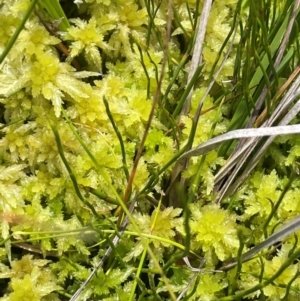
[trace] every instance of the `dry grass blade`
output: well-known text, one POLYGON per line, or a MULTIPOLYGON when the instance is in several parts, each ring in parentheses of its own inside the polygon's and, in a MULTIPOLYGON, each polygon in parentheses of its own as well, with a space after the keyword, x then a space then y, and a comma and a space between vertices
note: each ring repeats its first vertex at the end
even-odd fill
MULTIPOLYGON (((288 43, 292 29, 294 25, 297 14, 297 13, 299 6, 300 0, 297 0, 294 6, 294 8, 286 30, 277 55, 276 59, 274 63, 274 69, 278 68, 281 62, 288 43)), ((260 110, 262 106, 268 91, 268 87, 265 85, 263 90, 261 94, 258 99, 257 104, 252 114, 252 115, 247 124, 246 127, 250 127, 254 122, 257 117, 257 115, 260 110)), ((273 78, 272 72, 269 76, 269 78, 273 78)))
MULTIPOLYGON (((299 133, 300 131, 300 125, 295 125, 284 126, 268 127, 264 127, 256 129, 257 128, 247 129, 243 129, 232 131, 214 138, 187 152, 182 155, 179 159, 189 158, 189 157, 202 155, 214 149, 222 143, 222 142, 234 139, 247 138, 253 137, 272 136, 285 135, 299 133)), ((298 110, 299 109, 297 105, 298 110)))
MULTIPOLYGON (((209 16, 212 4, 212 0, 206 0, 204 3, 198 27, 192 59, 187 82, 187 87, 192 79, 194 75, 196 70, 201 63, 203 45, 209 16)), ((176 185, 174 185, 177 180, 179 175, 183 169, 187 168, 188 162, 183 162, 181 161, 176 164, 172 172, 171 180, 171 184, 167 193, 169 194, 169 206, 179 207, 179 203, 177 189, 176 185)), ((181 109, 180 116, 185 116, 189 113, 190 109, 191 101, 193 93, 193 89, 192 87, 181 109)))
POLYGON ((286 32, 284 36, 276 59, 274 65, 275 68, 277 68, 282 60, 284 53, 290 37, 291 32, 295 22, 298 11, 300 4, 300 0, 297 0, 295 3, 291 17, 290 21, 286 30, 286 32))
MULTIPOLYGON (((113 249, 110 245, 100 262, 97 265, 90 274, 80 287, 74 294, 69 301, 76 301, 81 293, 87 285, 96 274, 98 270, 102 267, 105 262, 109 257, 113 249)), ((118 234, 116 234, 112 241, 113 246, 116 247, 120 240, 121 236, 124 232, 129 222, 129 218, 126 216, 123 221, 122 223, 118 234)), ((135 199, 134 199, 131 204, 129 210, 130 214, 133 211, 135 203, 135 199)))
MULTIPOLYGON (((242 158, 238 160, 236 164, 236 168, 232 171, 228 179, 219 192, 216 198, 216 202, 221 201, 225 195, 231 194, 235 192, 248 176, 256 165, 263 154, 272 141, 274 140, 275 136, 271 135, 271 137, 265 142, 254 156, 248 163, 245 168, 244 164, 246 161, 253 152, 259 141, 259 139, 255 138, 251 140, 247 143, 247 150, 245 147, 240 150, 245 151, 242 158), (240 177, 236 181, 231 187, 231 183, 235 180, 237 174, 243 166, 244 166, 244 171, 240 177)), ((272 115, 262 126, 269 126, 275 122, 279 118, 282 113, 286 111, 291 102, 295 100, 299 96, 300 92, 298 88, 300 83, 300 77, 299 75, 286 94, 279 106, 276 109, 272 115)), ((287 115, 279 122, 279 126, 284 126, 290 123, 300 110, 300 105, 299 100, 292 109, 291 108, 287 115)), ((226 174, 223 169, 216 176, 216 181, 220 181, 226 174), (222 173, 222 177, 220 176, 222 173)), ((231 169, 227 169, 227 173, 228 171, 231 169)))
MULTIPOLYGON (((201 63, 202 54, 202 50, 207 26, 209 15, 211 8, 212 4, 212 0, 205 0, 204 2, 202 11, 198 27, 195 45, 192 58, 191 65, 189 72, 187 85, 188 85, 192 78, 196 70, 201 63)), ((188 114, 190 110, 191 100, 193 92, 192 88, 184 104, 183 105, 180 115, 184 116, 188 114)))
MULTIPOLYGON (((238 188, 245 180, 246 179, 257 164, 266 150, 269 145, 271 144, 275 137, 270 137, 258 151, 255 155, 248 163, 243 173, 230 188, 230 190, 226 192, 227 194, 231 194, 235 192, 238 188)), ((290 112, 289 116, 286 117, 291 117, 294 113, 294 117, 300 110, 300 101, 297 102, 297 103, 290 112)), ((287 122, 288 118, 283 120, 282 120, 281 124, 287 122)), ((224 196, 225 195, 225 191, 223 195, 224 196)), ((298 95, 300 94, 299 92, 298 95)))
MULTIPOLYGON (((224 165, 215 177, 215 184, 221 181, 226 175, 230 173, 232 177, 232 174, 230 172, 235 165, 239 162, 239 167, 242 163, 237 160, 247 151, 246 157, 248 157, 256 146, 259 139, 255 138, 246 141, 238 151, 231 155, 225 166, 224 165)), ((298 76, 293 83, 290 88, 286 93, 284 97, 280 103, 276 108, 273 113, 270 117, 262 126, 271 126, 274 122, 278 120, 281 115, 286 111, 294 99, 293 95, 297 89, 300 84, 300 77, 298 76)), ((297 74, 299 73, 295 73, 295 75, 297 74)), ((285 125, 288 123, 284 124, 285 125)))
MULTIPOLYGON (((274 233, 269 237, 261 243, 251 249, 242 255, 241 260, 243 262, 250 260, 256 254, 264 249, 265 249, 271 246, 275 243, 285 238, 291 234, 299 230, 300 228, 300 215, 299 215, 287 223, 282 226, 279 230, 274 233)), ((234 259, 224 263, 220 270, 227 270, 236 266, 238 261, 237 262, 237 258, 234 259)))
MULTIPOLYGON (((219 172, 215 177, 215 191, 219 191, 215 201, 219 202, 227 195, 234 193, 247 177, 256 165, 269 145, 274 139, 274 135, 272 135, 259 149, 255 155, 254 151, 261 139, 257 137, 250 139, 241 139, 231 154, 229 159, 219 172), (221 184, 221 180, 227 175, 229 175, 225 182, 221 184), (238 173, 243 169, 242 175, 236 180, 238 173), (254 157, 249 161, 249 157, 254 157)), ((298 96, 299 92, 296 92, 299 86, 299 78, 298 76, 292 85, 266 122, 261 127, 270 127, 283 116, 294 99, 298 96)), ((289 20, 274 63, 274 68, 276 71, 282 61, 284 52, 286 48, 298 13, 300 1, 298 0, 293 5, 289 20)), ((256 101, 256 105, 247 123, 246 128, 252 127, 265 100, 268 88, 266 84, 256 101)), ((297 104, 291 111, 278 125, 284 126, 290 123, 290 122, 298 111, 297 104)), ((271 102, 273 107, 283 92, 281 88, 280 90, 273 98, 271 102)), ((298 67, 296 67, 291 77, 285 82, 290 83, 298 73, 297 71, 298 67)), ((270 73, 268 76, 270 82, 274 79, 274 74, 270 73)), ((262 114, 259 118, 258 124, 262 122, 262 114)), ((265 118, 266 114, 263 115, 265 118)))
MULTIPOLYGON (((233 36, 230 43, 227 51, 220 65, 216 71, 213 75, 211 80, 207 88, 199 101, 197 109, 193 119, 193 123, 196 129, 201 113, 201 110, 205 99, 209 93, 215 83, 217 78, 225 64, 231 52, 236 33, 237 27, 235 27, 233 31, 233 36)), ((169 206, 177 207, 179 205, 177 189, 174 184, 176 181, 178 176, 183 170, 188 168, 189 162, 187 159, 185 161, 181 160, 178 160, 172 172, 171 182, 168 193, 170 194, 169 200, 169 206)), ((185 180, 183 177, 180 181, 181 188, 184 184, 185 180)), ((192 143, 188 143, 187 149, 190 149, 192 143)))
MULTIPOLYGON (((288 30, 288 26, 293 20, 290 12, 294 7, 294 1, 289 1, 284 8, 285 13, 280 15, 274 14, 273 18, 276 25, 276 32, 270 28, 266 28, 263 16, 257 13, 259 2, 250 4, 253 6, 249 11, 250 14, 246 26, 243 30, 241 42, 249 53, 249 57, 246 58, 245 65, 242 69, 237 68, 236 77, 242 83, 237 86, 237 92, 242 89, 244 96, 239 99, 238 104, 230 121, 229 130, 232 130, 244 127, 252 127, 253 123, 260 111, 264 101, 270 114, 270 102, 275 93, 278 89, 279 81, 282 71, 289 61, 295 52, 289 46, 289 50, 285 57, 281 60, 280 55, 277 56, 276 63, 282 62, 278 68, 273 62, 279 49, 283 49, 286 47, 284 43, 284 38, 288 30), (250 34, 251 30, 247 28, 260 29, 254 36, 250 34), (259 39, 262 43, 256 43, 259 39), (249 58, 254 55, 253 59, 249 58), (257 18, 258 14, 261 18, 257 18), (265 87, 269 88, 266 91, 265 87)), ((228 151, 232 144, 227 143, 219 149, 219 154, 227 157, 234 152, 229 153, 228 151)), ((292 35, 289 43, 295 42, 295 35, 292 35)), ((241 140, 235 151, 244 143, 241 140)), ((236 65, 241 63, 237 60, 236 65)))

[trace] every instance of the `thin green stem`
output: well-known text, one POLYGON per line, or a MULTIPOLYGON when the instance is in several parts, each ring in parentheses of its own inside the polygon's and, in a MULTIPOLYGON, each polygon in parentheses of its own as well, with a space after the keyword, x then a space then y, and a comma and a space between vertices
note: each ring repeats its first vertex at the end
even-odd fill
POLYGON ((268 285, 274 282, 286 269, 292 265, 294 261, 298 259, 300 255, 300 249, 299 249, 293 253, 280 267, 274 275, 268 279, 263 281, 249 289, 238 292, 234 295, 229 296, 217 299, 214 300, 217 301, 224 301, 239 300, 244 297, 245 297, 250 294, 262 289, 268 285))
POLYGON ((58 26, 59 29, 63 31, 67 31, 70 26, 70 24, 58 0, 40 0, 38 4, 43 9, 41 10, 45 9, 48 13, 53 19, 53 20, 57 20, 61 19, 60 23, 58 26))
POLYGON ((111 112, 109 106, 107 99, 104 97, 103 96, 103 100, 106 110, 106 112, 110 120, 114 130, 116 134, 120 144, 122 156, 123 169, 127 180, 127 182, 129 178, 129 174, 126 157, 126 152, 123 140, 121 133, 118 128, 115 122, 111 112))
POLYGON ((182 96, 178 102, 176 107, 172 115, 174 119, 177 117, 180 112, 185 101, 191 90, 195 84, 198 79, 199 76, 203 67, 203 65, 199 65, 201 66, 198 66, 190 82, 186 88, 182 96))
POLYGON ((18 37, 20 33, 24 27, 26 22, 29 18, 38 0, 33 0, 30 4, 21 22, 7 44, 2 53, 0 56, 0 64, 2 63, 12 48, 18 37))
POLYGON ((65 156, 59 134, 56 128, 52 124, 51 127, 54 134, 58 150, 60 156, 69 174, 71 180, 73 184, 73 186, 78 197, 92 212, 96 217, 100 217, 99 216, 94 207, 82 196, 76 177, 65 156))

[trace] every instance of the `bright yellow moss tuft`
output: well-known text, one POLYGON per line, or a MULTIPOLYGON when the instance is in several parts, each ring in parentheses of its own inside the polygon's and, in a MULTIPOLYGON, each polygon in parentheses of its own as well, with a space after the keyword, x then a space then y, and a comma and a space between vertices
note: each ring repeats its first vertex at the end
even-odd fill
POLYGON ((214 251, 217 256, 221 261, 235 254, 239 245, 239 242, 237 238, 237 232, 236 217, 232 214, 216 205, 208 205, 202 208, 196 207, 198 206, 192 203, 191 208, 192 219, 190 223, 191 232, 195 237, 195 247, 201 247, 204 252, 214 251))

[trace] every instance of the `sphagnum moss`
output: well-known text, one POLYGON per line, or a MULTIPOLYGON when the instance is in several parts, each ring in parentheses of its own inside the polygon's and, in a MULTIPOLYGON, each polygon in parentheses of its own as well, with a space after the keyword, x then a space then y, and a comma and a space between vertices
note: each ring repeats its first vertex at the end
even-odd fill
POLYGON ((226 260, 235 257, 239 251, 239 237, 243 237, 245 250, 262 241, 280 224, 298 214, 298 179, 288 180, 290 170, 296 166, 299 155, 297 136, 276 140, 250 176, 235 194, 227 197, 219 204, 213 204, 219 188, 214 185, 216 172, 225 164, 233 148, 227 145, 204 156, 191 158, 178 181, 171 178, 174 163, 191 139, 191 147, 199 145, 214 136, 239 127, 233 121, 238 120, 246 123, 265 85, 268 89, 266 108, 270 110, 270 102, 280 82, 284 82, 298 63, 297 25, 293 30, 286 47, 285 62, 274 77, 268 74, 276 69, 270 59, 277 50, 293 10, 300 2, 295 0, 254 3, 240 0, 214 1, 210 10, 202 54, 202 67, 198 68, 199 75, 189 87, 194 89, 190 111, 178 121, 178 100, 190 93, 186 90, 192 52, 204 0, 173 1, 170 11, 168 1, 81 0, 68 3, 64 1, 38 1, 37 11, 24 18, 35 3, 27 0, 1 1, 0 10, 0 52, 4 60, 0 66, 1 135, 0 146, 0 237, 0 278, 8 280, 1 283, 0 300, 69 300, 105 255, 105 262, 83 289, 78 300, 177 300, 211 300, 220 298, 226 300, 247 297, 273 299, 287 297, 291 300, 297 297, 299 286, 297 261, 289 262, 291 253, 298 247, 297 234, 262 255, 227 272, 205 273, 218 268, 226 260), (157 92, 159 97, 131 188, 127 184, 157 92), (125 193, 135 205, 128 230, 118 229, 122 221, 121 203, 125 193), (201 98, 230 49, 230 53, 204 102, 197 127, 192 122, 201 98), (168 207, 168 193, 174 183, 185 183, 178 191, 183 208, 168 207), (178 257, 189 257, 195 270, 181 266, 178 257), (201 255, 206 260, 202 273, 196 273, 201 255), (113 238, 121 230, 122 237, 118 244, 114 244, 113 238), (166 38, 168 24, 172 25, 170 39, 166 38), (276 165, 276 157, 285 162, 276 165), (263 222, 272 216, 268 226, 263 222), (160 72, 165 72, 160 84, 160 72), (235 38, 230 41, 235 27, 235 38), (76 58, 76 69, 71 65, 76 58))

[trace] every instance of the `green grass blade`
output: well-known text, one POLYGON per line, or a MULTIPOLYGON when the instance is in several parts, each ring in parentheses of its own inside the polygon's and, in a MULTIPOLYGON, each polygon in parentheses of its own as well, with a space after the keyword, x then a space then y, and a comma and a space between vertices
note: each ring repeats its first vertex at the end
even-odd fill
POLYGON ((20 33, 24 27, 26 22, 30 16, 37 2, 37 0, 33 0, 30 4, 21 22, 7 44, 4 50, 0 56, 0 64, 2 63, 12 48, 18 37, 20 33))

